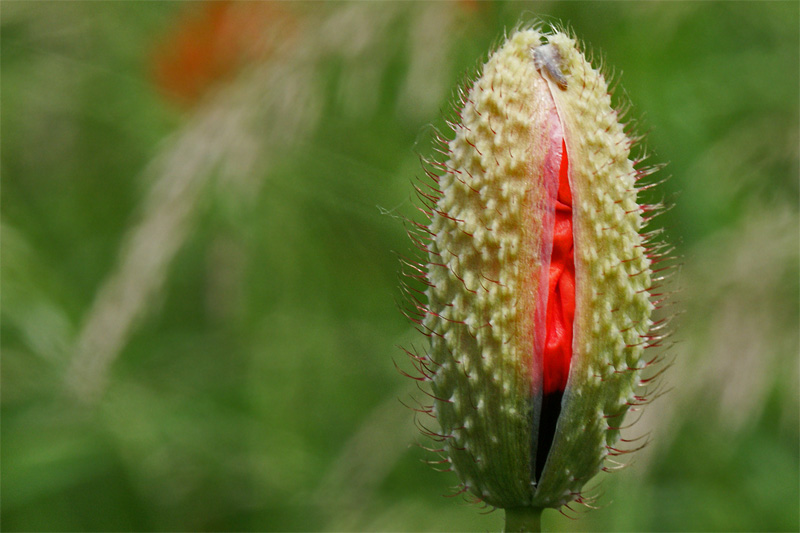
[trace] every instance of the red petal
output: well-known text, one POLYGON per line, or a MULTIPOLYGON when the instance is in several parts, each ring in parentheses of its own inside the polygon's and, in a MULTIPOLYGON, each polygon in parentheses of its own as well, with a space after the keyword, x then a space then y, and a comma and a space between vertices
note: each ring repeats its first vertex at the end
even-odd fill
POLYGON ((543 357, 543 394, 564 391, 569 373, 572 350, 573 324, 575 311, 575 279, 574 246, 572 215, 572 196, 569 181, 569 163, 565 144, 562 139, 562 155, 559 173, 559 184, 556 202, 552 252, 549 270, 549 284, 546 320, 546 333, 543 357))

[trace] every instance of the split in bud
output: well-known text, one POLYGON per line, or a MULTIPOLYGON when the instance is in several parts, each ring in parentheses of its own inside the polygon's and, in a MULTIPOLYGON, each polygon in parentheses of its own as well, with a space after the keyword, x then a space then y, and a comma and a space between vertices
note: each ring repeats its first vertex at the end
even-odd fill
POLYGON ((583 485, 602 468, 607 458, 623 452, 616 446, 625 413, 642 400, 640 371, 647 365, 642 351, 656 342, 651 330, 654 249, 643 232, 645 208, 637 203, 637 181, 645 172, 636 170, 630 156, 631 142, 612 107, 606 82, 584 57, 573 39, 559 31, 545 37, 533 28, 516 32, 491 56, 471 88, 463 94, 453 139, 445 144, 447 160, 429 163, 427 188, 418 189, 430 224, 417 226, 411 236, 427 257, 410 275, 425 283, 425 298, 411 298, 411 317, 431 340, 428 352, 410 354, 423 379, 429 381, 433 405, 422 410, 438 418, 440 430, 426 432, 440 442, 439 451, 460 477, 463 490, 496 507, 531 510, 561 506, 580 499, 583 485))

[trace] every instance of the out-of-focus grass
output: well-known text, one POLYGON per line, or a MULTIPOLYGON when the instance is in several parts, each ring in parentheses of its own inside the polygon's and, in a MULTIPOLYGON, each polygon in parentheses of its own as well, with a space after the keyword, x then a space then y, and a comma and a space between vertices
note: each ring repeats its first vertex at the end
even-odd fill
POLYGON ((5 3, 0 44, 2 215, 2 525, 9 530, 499 530, 502 517, 442 496, 457 479, 427 469, 410 413, 398 403, 414 389, 391 364, 404 356, 394 345, 422 342, 395 307, 397 259, 411 250, 398 216, 414 214, 409 179, 422 174, 416 154, 431 155, 429 123, 440 129, 452 90, 507 28, 538 13, 567 23, 617 71, 647 138, 653 164, 670 160, 662 193, 675 206, 662 219, 683 265, 672 312, 681 311, 668 381, 674 389, 648 409, 636 430, 652 430, 653 441, 628 470, 601 479, 602 508, 569 520, 549 511, 543 525, 550 530, 798 530, 798 490, 798 107, 800 28, 797 3, 321 4, 280 4, 226 18, 227 30, 202 22, 211 8, 201 3, 36 3, 5 3), (173 94, 179 88, 152 74, 159 60, 175 75, 209 77, 199 96, 173 94), (165 60, 182 41, 205 43, 205 54, 165 60), (240 33, 248 37, 218 57, 208 42, 223 46, 240 33))

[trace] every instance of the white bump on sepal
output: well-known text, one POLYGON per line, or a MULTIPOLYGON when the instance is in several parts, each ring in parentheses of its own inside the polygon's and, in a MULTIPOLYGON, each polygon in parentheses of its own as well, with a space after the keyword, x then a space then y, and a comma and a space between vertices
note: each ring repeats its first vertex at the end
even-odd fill
POLYGON ((532 50, 532 55, 536 69, 540 71, 543 69, 547 72, 549 78, 562 89, 566 89, 567 85, 567 80, 561 69, 562 60, 558 49, 550 44, 539 46, 532 50))

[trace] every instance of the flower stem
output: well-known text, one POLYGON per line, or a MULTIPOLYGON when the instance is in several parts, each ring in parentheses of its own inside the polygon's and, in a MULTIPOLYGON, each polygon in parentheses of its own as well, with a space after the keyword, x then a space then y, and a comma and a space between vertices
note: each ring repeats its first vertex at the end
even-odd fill
POLYGON ((505 509, 505 527, 504 531, 508 533, 515 532, 513 533, 523 532, 536 533, 541 532, 541 515, 544 508, 530 507, 516 507, 505 509))

